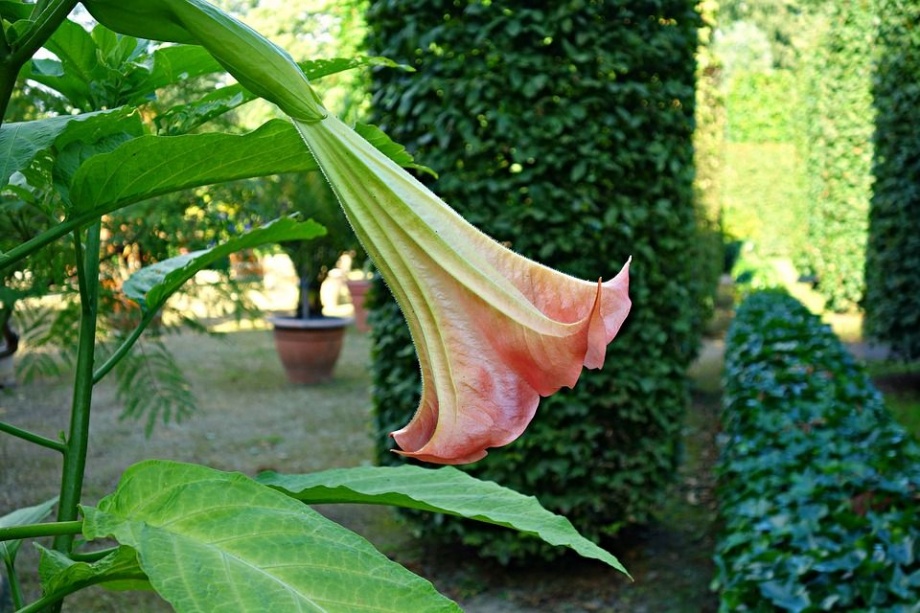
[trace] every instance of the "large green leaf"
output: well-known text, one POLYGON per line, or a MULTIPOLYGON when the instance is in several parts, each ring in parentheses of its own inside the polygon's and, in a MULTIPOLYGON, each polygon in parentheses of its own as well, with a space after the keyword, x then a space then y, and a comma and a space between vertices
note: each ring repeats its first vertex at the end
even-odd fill
POLYGON ((152 589, 139 565, 136 552, 131 547, 121 546, 97 561, 91 563, 75 561, 60 552, 38 546, 41 553, 39 571, 43 592, 47 594, 66 594, 87 586, 101 583, 112 589, 152 589))
POLYGON ((54 142, 72 122, 81 122, 98 115, 112 113, 121 113, 120 108, 108 111, 100 111, 70 116, 61 116, 33 121, 4 123, 0 128, 0 188, 6 186, 12 174, 28 167, 39 153, 51 146, 54 142))
POLYGON ((65 19, 46 42, 45 47, 53 53, 58 59, 43 58, 35 59, 25 65, 20 76, 36 81, 61 93, 77 107, 90 108, 86 105, 92 97, 90 88, 98 65, 97 46, 89 32, 74 22, 65 19))
POLYGON ((232 253, 243 249, 256 247, 264 244, 295 240, 308 240, 325 234, 325 228, 311 220, 299 221, 292 217, 285 217, 228 240, 214 247, 170 258, 146 267, 131 276, 123 285, 123 290, 126 296, 142 305, 145 310, 155 310, 161 307, 170 296, 195 274, 232 253))
POLYGON ((414 158, 402 145, 394 141, 381 129, 375 125, 358 123, 355 127, 355 131, 388 157, 401 166, 407 168, 411 168, 429 174, 434 178, 438 177, 437 173, 431 168, 415 163, 414 158))
POLYGON ((84 534, 91 539, 110 537, 135 549, 141 566, 155 589, 180 613, 223 611, 247 612, 284 611, 352 613, 356 611, 429 612, 460 611, 456 605, 436 592, 433 585, 385 557, 359 536, 330 521, 298 502, 239 473, 227 473, 201 466, 165 461, 146 461, 127 469, 115 493, 101 500, 96 508, 84 507, 84 534))
POLYGON ((140 85, 145 89, 152 92, 156 89, 177 83, 181 80, 222 71, 223 69, 204 48, 196 45, 176 45, 159 48, 153 52, 153 65, 149 78, 140 85))
MULTIPOLYGON (((46 518, 51 512, 58 499, 56 497, 47 501, 34 506, 18 509, 6 515, 0 517, 0 527, 4 528, 27 525, 37 523, 46 518)), ((14 560, 19 548, 21 544, 21 540, 13 540, 9 541, 0 541, 0 559, 8 561, 14 560)))
POLYGON ((76 213, 102 214, 145 199, 191 187, 245 178, 290 172, 304 172, 318 169, 315 162, 293 126, 284 120, 271 120, 253 132, 242 135, 210 133, 165 137, 145 136, 126 143, 110 153, 95 156, 82 165, 74 177, 70 195, 76 213))
POLYGON ((452 467, 433 469, 405 465, 397 467, 362 467, 339 469, 304 475, 286 475, 270 472, 260 474, 257 478, 259 482, 281 490, 308 504, 347 503, 382 504, 449 514, 498 525, 536 536, 551 544, 568 547, 585 557, 599 560, 627 574, 626 570, 615 557, 580 535, 567 519, 544 509, 534 497, 526 496, 490 481, 482 481, 452 467))

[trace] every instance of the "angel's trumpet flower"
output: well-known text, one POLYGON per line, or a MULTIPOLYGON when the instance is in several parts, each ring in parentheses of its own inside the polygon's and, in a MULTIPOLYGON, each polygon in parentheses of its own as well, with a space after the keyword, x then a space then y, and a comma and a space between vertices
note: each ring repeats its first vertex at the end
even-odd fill
POLYGON ((519 437, 535 414, 539 398, 575 384, 583 367, 601 368, 608 343, 615 337, 629 311, 628 264, 611 281, 594 283, 578 280, 516 254, 477 230, 413 177, 334 116, 329 115, 319 122, 294 122, 339 199, 357 235, 382 274, 407 319, 418 354, 422 377, 422 401, 410 424, 392 434, 404 455, 430 462, 453 464, 473 462, 485 456, 487 448, 505 445, 519 437))
POLYGON ((575 384, 583 367, 601 368, 607 345, 617 333, 629 311, 628 264, 610 281, 593 283, 575 279, 513 253, 474 228, 414 178, 350 128, 325 111, 300 69, 287 54, 251 29, 202 0, 82 0, 96 18, 119 32, 203 45, 243 85, 274 103, 290 116, 337 195, 357 235, 383 275, 408 320, 420 362, 423 386, 421 404, 409 425, 392 434, 405 455, 431 462, 458 464, 481 460, 488 448, 505 445, 518 438, 535 414, 539 398, 575 384))

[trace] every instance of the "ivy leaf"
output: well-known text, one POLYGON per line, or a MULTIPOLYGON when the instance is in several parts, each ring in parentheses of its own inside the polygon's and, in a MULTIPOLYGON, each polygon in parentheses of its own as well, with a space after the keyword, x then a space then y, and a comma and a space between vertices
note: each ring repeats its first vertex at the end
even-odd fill
POLYGON ((325 234, 326 230, 319 224, 310 220, 302 222, 293 217, 285 217, 228 240, 214 247, 170 258, 148 266, 133 274, 123 285, 125 295, 141 305, 145 312, 159 309, 174 292, 199 271, 237 251, 265 244, 296 240, 308 240, 325 234))
POLYGON ((85 536, 90 539, 110 537, 136 550, 139 563, 155 590, 180 613, 210 612, 215 610, 340 612, 369 611, 402 613, 407 611, 458 612, 460 607, 437 593, 432 585, 384 556, 361 537, 328 520, 310 508, 239 473, 227 473, 196 465, 156 460, 139 463, 126 470, 115 493, 101 500, 97 507, 83 507, 85 536))
POLYGON ((308 504, 347 503, 380 504, 449 514, 509 528, 535 536, 553 545, 569 547, 584 557, 596 559, 628 575, 627 571, 615 557, 580 535, 566 518, 549 512, 533 496, 526 496, 490 481, 483 481, 452 467, 429 469, 408 465, 395 467, 363 467, 339 469, 304 475, 284 475, 272 472, 261 473, 257 478, 260 483, 276 488, 308 504))

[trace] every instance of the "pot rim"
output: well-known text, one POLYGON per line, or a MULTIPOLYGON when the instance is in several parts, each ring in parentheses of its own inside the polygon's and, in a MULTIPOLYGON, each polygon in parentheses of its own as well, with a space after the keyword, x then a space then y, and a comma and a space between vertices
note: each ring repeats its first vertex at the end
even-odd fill
POLYGON ((344 327, 354 322, 354 317, 325 316, 306 319, 287 316, 273 316, 266 319, 276 328, 289 329, 330 329, 344 327))

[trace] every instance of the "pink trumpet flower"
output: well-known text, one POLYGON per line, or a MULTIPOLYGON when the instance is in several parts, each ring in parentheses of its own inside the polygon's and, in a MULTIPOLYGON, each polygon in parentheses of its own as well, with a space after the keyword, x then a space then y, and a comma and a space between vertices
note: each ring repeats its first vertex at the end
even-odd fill
POLYGON ((422 401, 410 423, 392 434, 402 454, 432 463, 461 464, 483 459, 488 448, 506 445, 520 436, 534 416, 540 398, 575 384, 583 367, 602 368, 607 344, 616 336, 631 307, 628 291, 628 262, 612 280, 593 283, 573 278, 514 253, 476 229, 419 182, 333 115, 316 122, 294 122, 338 197, 354 230, 381 272, 406 317, 417 351, 422 377, 422 401))

